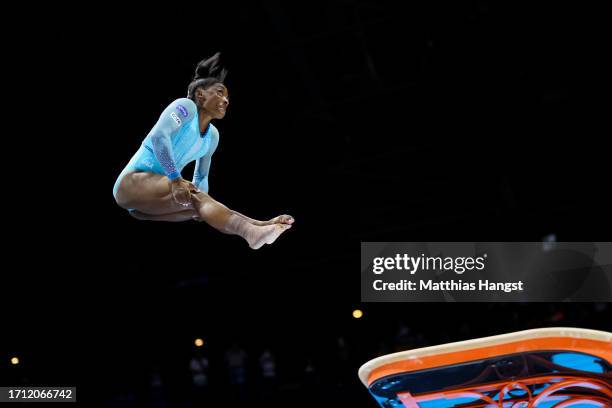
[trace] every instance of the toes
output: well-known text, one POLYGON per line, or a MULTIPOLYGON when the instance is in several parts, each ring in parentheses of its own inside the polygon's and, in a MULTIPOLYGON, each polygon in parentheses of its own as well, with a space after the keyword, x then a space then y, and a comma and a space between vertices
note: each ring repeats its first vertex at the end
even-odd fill
POLYGON ((294 222, 294 218, 292 216, 288 215, 282 215, 278 217, 277 217, 280 223, 287 224, 291 224, 294 222))

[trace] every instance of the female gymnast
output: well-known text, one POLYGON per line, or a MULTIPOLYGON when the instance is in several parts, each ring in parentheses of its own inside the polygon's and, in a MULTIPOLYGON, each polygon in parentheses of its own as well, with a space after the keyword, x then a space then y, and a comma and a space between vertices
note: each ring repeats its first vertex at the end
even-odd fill
POLYGON ((140 220, 171 221, 202 220, 223 233, 239 235, 246 240, 251 248, 257 249, 266 244, 271 244, 293 224, 294 219, 288 215, 280 215, 268 221, 254 220, 228 208, 208 195, 208 179, 212 156, 219 142, 219 130, 211 123, 211 119, 222 119, 225 115, 229 104, 228 91, 224 83, 227 72, 219 63, 220 53, 202 61, 197 65, 194 80, 189 84, 187 98, 176 99, 163 111, 158 121, 146 137, 139 149, 119 176, 114 186, 114 197, 119 206, 128 210, 133 217, 140 220), (190 161, 196 161, 193 182, 181 178, 181 171, 190 161))

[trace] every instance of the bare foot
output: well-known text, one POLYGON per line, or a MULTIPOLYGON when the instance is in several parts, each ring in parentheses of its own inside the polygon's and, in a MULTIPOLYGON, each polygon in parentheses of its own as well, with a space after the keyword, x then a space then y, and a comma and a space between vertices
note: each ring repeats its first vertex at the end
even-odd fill
POLYGON ((282 233, 291 228, 291 224, 277 223, 273 223, 275 224, 260 226, 256 226, 250 231, 249 235, 246 239, 252 249, 258 249, 265 244, 272 244, 282 233))
POLYGON ((266 225, 281 224, 285 224, 290 225, 294 223, 294 219, 292 216, 283 214, 285 215, 280 215, 271 219, 267 221, 261 221, 257 224, 255 225, 266 225))

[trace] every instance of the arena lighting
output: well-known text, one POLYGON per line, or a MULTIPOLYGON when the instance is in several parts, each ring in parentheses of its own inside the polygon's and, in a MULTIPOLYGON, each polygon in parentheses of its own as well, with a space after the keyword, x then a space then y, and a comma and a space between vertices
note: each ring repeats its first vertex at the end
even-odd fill
POLYGON ((19 359, 16 357, 12 357, 11 359, 11 363, 12 365, 16 365, 19 364, 19 359))
POLYGON ((363 316, 363 312, 361 310, 357 309, 353 311, 352 316, 356 319, 358 319, 362 317, 363 316))
POLYGON ((199 338, 196 338, 194 342, 194 344, 198 347, 202 347, 204 343, 203 339, 199 338))

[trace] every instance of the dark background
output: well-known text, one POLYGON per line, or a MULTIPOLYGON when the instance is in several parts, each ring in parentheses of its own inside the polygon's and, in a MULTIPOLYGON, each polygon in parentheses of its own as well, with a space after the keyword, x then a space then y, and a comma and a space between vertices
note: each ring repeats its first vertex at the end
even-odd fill
POLYGON ((9 9, 4 13, 5 71, 5 146, 14 161, 6 162, 7 184, 2 305, 4 324, 0 341, 0 384, 77 385, 83 405, 151 406, 150 374, 159 372, 172 407, 192 398, 188 368, 195 336, 203 337, 210 362, 210 400, 241 404, 263 398, 266 403, 320 405, 332 402, 372 407, 376 404, 356 378, 359 365, 383 352, 544 326, 574 326, 610 330, 610 304, 360 304, 357 260, 359 241, 538 241, 550 233, 563 241, 609 241, 609 152, 606 148, 605 100, 599 10, 557 3, 421 2, 417 3, 346 1, 289 5, 279 1, 162 5, 137 11, 106 6, 25 9, 9 9), (222 50, 227 67, 231 103, 226 118, 216 124, 222 137, 211 168, 210 194, 232 208, 258 219, 291 213, 297 224, 273 245, 253 252, 240 240, 197 223, 174 224, 139 222, 115 205, 111 192, 115 179, 168 103, 184 95, 197 61, 222 50), (235 342, 248 353, 247 387, 238 391, 229 384, 223 354, 235 342), (262 396, 257 359, 266 346, 276 355, 278 377, 271 393, 262 396), (357 306, 366 314, 360 321, 350 316, 357 306), (315 370, 311 379, 303 371, 310 360, 315 370), (21 358, 19 367, 7 364, 13 354, 21 358))

